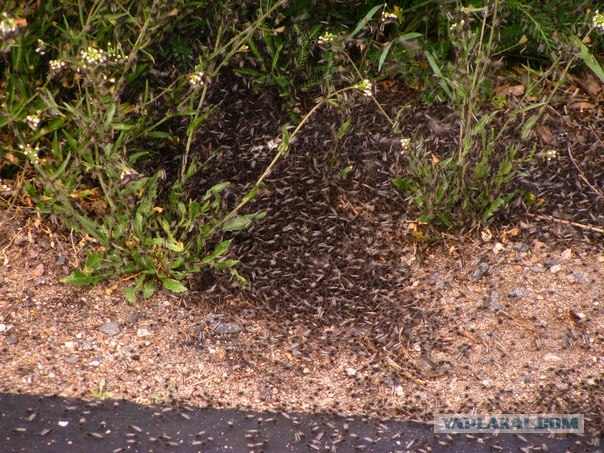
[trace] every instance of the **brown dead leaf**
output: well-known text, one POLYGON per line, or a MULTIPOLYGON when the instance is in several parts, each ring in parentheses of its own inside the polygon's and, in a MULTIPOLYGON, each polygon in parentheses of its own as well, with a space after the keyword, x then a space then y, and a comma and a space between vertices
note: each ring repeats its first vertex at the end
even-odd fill
POLYGON ((550 128, 546 125, 538 125, 535 130, 538 136, 544 144, 549 144, 553 141, 554 136, 550 128))
POLYGON ((601 94, 604 89, 604 84, 599 80, 590 74, 585 75, 587 76, 581 77, 572 77, 572 81, 576 83, 587 93, 594 98, 601 94))
POLYGON ((572 103, 569 107, 574 110, 578 110, 581 112, 583 112, 587 110, 591 110, 595 109, 595 105, 593 103, 585 101, 579 101, 572 103))
POLYGON ((522 96, 525 91, 524 85, 520 84, 518 85, 512 85, 514 86, 509 85, 501 86, 497 87, 495 91, 498 96, 522 96))

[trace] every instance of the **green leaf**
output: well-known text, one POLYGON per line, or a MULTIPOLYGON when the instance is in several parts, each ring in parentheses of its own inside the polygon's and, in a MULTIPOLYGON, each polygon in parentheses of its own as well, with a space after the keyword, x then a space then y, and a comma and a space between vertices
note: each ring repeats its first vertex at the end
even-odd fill
POLYGON ((384 7, 384 6, 385 5, 380 3, 371 9, 357 25, 355 29, 346 37, 346 39, 350 39, 354 37, 367 23, 368 21, 372 19, 376 12, 380 9, 384 7))
POLYGON ((532 116, 527 120, 526 120, 522 128, 521 137, 522 140, 524 141, 528 139, 531 132, 537 121, 539 120, 540 116, 539 114, 536 114, 532 116))
POLYGON ((222 226, 222 230, 226 232, 231 232, 238 231, 244 229, 249 228, 254 221, 261 219, 266 216, 266 212, 259 212, 261 213, 250 214, 238 216, 234 218, 227 220, 222 226))
POLYGON ((198 202, 194 201, 189 202, 188 213, 188 217, 190 222, 194 221, 196 218, 200 210, 200 206, 198 202))
POLYGON ((395 42, 391 41, 383 49, 379 59, 378 66, 378 72, 382 70, 381 69, 386 58, 389 52, 391 47, 394 43, 395 42))
POLYGON ((166 241, 166 247, 170 250, 175 252, 180 253, 184 251, 184 244, 181 242, 174 239, 170 239, 166 241))
POLYGON ((116 111, 116 107, 117 107, 115 103, 112 103, 107 112, 107 116, 104 123, 104 127, 105 129, 109 129, 116 111))
POLYGON ((589 68, 599 77, 602 82, 604 82, 604 70, 600 64, 590 51, 588 47, 584 44, 580 42, 580 57, 589 68))
POLYGON ((406 193, 410 190, 414 190, 415 186, 415 182, 413 179, 409 178, 403 178, 399 179, 395 178, 392 178, 391 181, 396 188, 400 190, 404 193, 406 193))
POLYGON ((142 290, 142 296, 145 300, 150 298, 153 294, 155 290, 155 286, 153 282, 154 281, 149 280, 144 283, 142 290))
POLYGON ((127 301, 133 305, 136 301, 136 285, 129 285, 124 292, 124 296, 127 301))
POLYGON ((104 255, 96 253, 98 254, 90 254, 82 270, 85 275, 89 275, 99 268, 102 262, 103 256, 104 255))
POLYGON ((416 32, 407 33, 400 36, 386 45, 382 51, 378 64, 378 72, 381 71, 382 66, 386 59, 392 45, 395 44, 399 44, 409 40, 417 38, 422 36, 421 34, 416 32))
POLYGON ((341 140, 350 126, 352 119, 352 117, 350 117, 342 124, 338 130, 336 135, 338 140, 341 140))
POLYGON ((162 131, 151 131, 147 133, 148 138, 161 139, 168 139, 172 141, 173 137, 170 133, 162 131))
POLYGON ((165 277, 161 279, 164 288, 169 291, 177 293, 187 292, 187 289, 183 284, 176 280, 165 277))
POLYGON ((215 263, 213 267, 218 270, 229 269, 231 269, 239 263, 239 260, 227 259, 228 260, 221 261, 217 263, 215 263))
POLYGON ((439 84, 443 90, 451 100, 454 100, 454 97, 448 85, 448 80, 444 76, 433 54, 427 51, 424 52, 424 53, 431 67, 433 72, 439 80, 439 84))
POLYGON ((231 238, 230 240, 226 240, 217 245, 213 252, 204 258, 203 261, 205 263, 210 263, 227 251, 231 244, 232 240, 231 238))
POLYGON ((93 285, 104 279, 103 276, 98 275, 94 276, 85 274, 81 270, 77 270, 64 277, 59 281, 66 283, 72 284, 78 286, 84 286, 93 285))
POLYGON ((486 210, 483 216, 483 219, 486 220, 493 216, 496 211, 502 206, 505 204, 505 200, 501 198, 496 198, 490 205, 486 210))

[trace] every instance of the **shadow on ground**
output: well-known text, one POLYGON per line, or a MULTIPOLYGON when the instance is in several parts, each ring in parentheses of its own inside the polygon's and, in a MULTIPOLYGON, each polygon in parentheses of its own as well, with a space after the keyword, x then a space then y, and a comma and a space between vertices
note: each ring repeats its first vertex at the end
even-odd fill
POLYGON ((576 436, 548 437, 544 435, 483 435, 471 436, 434 434, 431 426, 418 423, 370 420, 356 417, 348 418, 321 414, 265 413, 183 407, 144 406, 124 401, 89 401, 29 395, 0 394, 0 443, 5 451, 61 452, 66 451, 201 451, 205 452, 234 451, 296 452, 301 451, 369 451, 373 452, 432 451, 488 452, 495 451, 560 451, 589 452, 602 451, 597 439, 576 436))

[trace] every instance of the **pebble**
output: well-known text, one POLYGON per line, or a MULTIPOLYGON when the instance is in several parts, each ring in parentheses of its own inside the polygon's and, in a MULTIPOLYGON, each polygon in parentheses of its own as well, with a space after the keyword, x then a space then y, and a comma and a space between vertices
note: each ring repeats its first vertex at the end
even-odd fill
POLYGON ((502 310, 504 308, 503 307, 500 302, 500 296, 498 292, 496 291, 492 291, 489 298, 490 304, 489 306, 491 310, 496 311, 502 310))
POLYGON ((73 364, 77 363, 79 361, 78 357, 74 356, 71 356, 66 359, 66 360, 68 363, 73 364))
POLYGON ((152 332, 148 329, 143 327, 138 329, 136 335, 139 337, 144 337, 152 335, 152 332))
POLYGON ((59 255, 56 260, 56 264, 61 266, 66 264, 67 261, 65 257, 60 255, 59 255))
POLYGON ((355 368, 349 367, 351 368, 346 368, 346 372, 348 376, 355 376, 357 374, 357 370, 355 368))
POLYGON ((548 361, 558 361, 562 360, 559 356, 549 353, 543 357, 543 360, 548 361))
POLYGON ((439 273, 435 273, 428 279, 428 283, 433 285, 437 288, 442 289, 450 289, 450 286, 447 281, 443 279, 441 275, 439 273))
POLYGON ((519 300, 521 299, 529 293, 528 289, 524 287, 516 287, 508 294, 508 298, 512 300, 519 300))
POLYGON ((533 266, 529 269, 533 272, 538 273, 544 273, 548 270, 542 265, 538 264, 538 265, 533 266))
POLYGON ((6 342, 10 345, 14 345, 18 343, 18 341, 19 341, 17 337, 13 335, 8 335, 6 338, 6 342))
POLYGON ((130 323, 136 323, 142 316, 142 314, 140 313, 135 313, 135 314, 128 316, 125 320, 125 322, 130 323))
POLYGON ((211 322, 210 325, 210 329, 216 333, 221 334, 233 334, 241 332, 241 328, 237 323, 219 322, 211 322))
POLYGON ((558 273, 562 268, 560 265, 556 264, 550 268, 550 272, 556 274, 554 273, 558 273))
POLYGON ((27 236, 25 235, 19 235, 14 239, 13 244, 17 246, 21 246, 25 244, 27 241, 27 236))
POLYGON ((89 365, 96 367, 98 367, 100 365, 100 361, 98 360, 94 360, 90 362, 89 361, 89 365))
POLYGON ((100 327, 100 331, 104 333, 109 336, 114 336, 119 334, 120 332, 120 328, 118 323, 116 322, 109 322, 104 324, 100 327))
POLYGON ((470 278, 471 281, 477 281, 487 274, 489 270, 489 266, 487 263, 483 262, 484 263, 480 263, 478 267, 471 273, 470 278))
POLYGON ((577 283, 589 283, 589 278, 586 274, 582 273, 577 273, 573 275, 574 281, 577 283))

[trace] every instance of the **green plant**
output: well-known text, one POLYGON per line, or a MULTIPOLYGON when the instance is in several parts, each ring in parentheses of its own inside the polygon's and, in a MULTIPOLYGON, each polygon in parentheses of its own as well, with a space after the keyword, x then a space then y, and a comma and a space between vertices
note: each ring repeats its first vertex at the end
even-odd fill
MULTIPOLYGON (((551 66, 534 75, 534 83, 527 83, 524 95, 520 101, 506 110, 494 110, 487 105, 485 93, 494 75, 494 56, 499 42, 498 31, 504 4, 500 0, 489 0, 479 7, 459 7, 448 13, 450 23, 450 40, 455 51, 455 61, 440 65, 433 53, 425 50, 425 56, 448 101, 455 109, 460 124, 457 150, 449 156, 438 157, 428 152, 422 144, 407 154, 411 176, 393 179, 394 185, 411 198, 422 214, 420 220, 452 228, 479 221, 487 221, 514 197, 509 188, 516 174, 521 159, 531 159, 531 152, 520 157, 519 144, 503 146, 499 144, 504 133, 517 123, 518 118, 523 118, 522 139, 526 138, 552 100, 579 56, 598 74, 602 69, 579 39, 558 42, 559 51, 551 66), (540 91, 551 78, 558 78, 542 96, 540 91), (533 97, 537 97, 539 101, 528 102, 533 97)), ((594 29, 592 25, 587 35, 594 29)))
POLYGON ((101 379, 99 382, 98 387, 97 389, 91 391, 92 396, 97 399, 102 400, 108 399, 112 397, 111 394, 106 392, 106 383, 105 379, 101 379))
POLYGON ((255 31, 280 5, 278 1, 258 13, 259 17, 241 30, 232 30, 228 24, 217 21, 216 41, 201 55, 195 68, 188 73, 176 74, 169 84, 157 79, 153 54, 171 31, 176 17, 182 23, 197 15, 206 2, 177 0, 171 2, 122 0, 118 2, 73 0, 68 2, 48 1, 39 7, 35 2, 17 7, 14 3, 4 6, 1 64, 5 70, 1 78, 0 134, 5 138, 1 153, 3 170, 11 164, 28 179, 24 186, 40 212, 57 216, 64 224, 85 236, 88 256, 83 266, 63 280, 75 284, 92 284, 108 277, 126 275, 135 281, 126 290, 127 300, 134 301, 138 293, 146 298, 152 295, 159 280, 166 290, 178 292, 186 290, 182 282, 187 276, 203 269, 219 270, 228 269, 238 280, 243 280, 235 270, 236 260, 224 258, 232 241, 224 236, 248 226, 263 213, 238 216, 224 211, 220 196, 227 183, 214 184, 200 199, 188 199, 186 184, 195 173, 203 170, 205 163, 190 158, 190 151, 196 133, 213 110, 206 98, 208 87, 221 69, 255 31), (184 142, 177 178, 167 182, 165 169, 150 166, 161 150, 184 142), (185 141, 172 132, 173 125, 184 126, 185 141))

